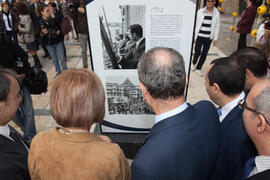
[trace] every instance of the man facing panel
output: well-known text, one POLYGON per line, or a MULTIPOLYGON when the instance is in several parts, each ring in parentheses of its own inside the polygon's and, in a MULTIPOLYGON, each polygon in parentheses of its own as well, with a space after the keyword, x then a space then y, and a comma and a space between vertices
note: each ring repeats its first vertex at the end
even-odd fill
POLYGON ((196 179, 205 180, 209 179, 210 174, 217 156, 219 144, 219 123, 216 108, 209 101, 202 101, 194 105, 186 104, 184 96, 184 92, 187 82, 183 57, 175 50, 168 48, 155 48, 148 51, 139 61, 138 70, 140 85, 144 99, 147 103, 155 112, 155 123, 146 139, 145 143, 137 154, 132 164, 132 175, 131 179, 136 180, 158 179, 160 180, 171 179, 192 180, 196 179))

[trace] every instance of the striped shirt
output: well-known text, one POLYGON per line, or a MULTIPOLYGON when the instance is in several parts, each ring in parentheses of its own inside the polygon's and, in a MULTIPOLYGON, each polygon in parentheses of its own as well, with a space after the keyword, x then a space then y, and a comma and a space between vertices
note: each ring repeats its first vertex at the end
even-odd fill
POLYGON ((213 14, 213 10, 210 14, 207 10, 204 10, 204 19, 203 21, 200 29, 198 35, 199 36, 207 38, 210 38, 211 32, 211 27, 213 14))
POLYGON ((256 165, 255 167, 248 177, 252 176, 263 171, 270 169, 270 157, 268 156, 264 156, 260 155, 262 156, 257 156, 255 159, 255 165, 256 165))

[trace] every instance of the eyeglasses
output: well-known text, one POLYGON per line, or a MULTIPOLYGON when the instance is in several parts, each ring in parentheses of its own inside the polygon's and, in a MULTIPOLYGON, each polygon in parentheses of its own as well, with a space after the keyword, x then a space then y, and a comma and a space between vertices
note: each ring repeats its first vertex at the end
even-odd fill
POLYGON ((205 2, 212 2, 212 3, 216 1, 212 0, 208 0, 205 2))
POLYGON ((270 125, 267 120, 263 113, 260 112, 255 109, 251 108, 252 107, 247 106, 245 99, 243 99, 238 102, 238 107, 241 109, 246 109, 255 113, 258 114, 262 115, 265 119, 267 124, 270 126, 270 125))

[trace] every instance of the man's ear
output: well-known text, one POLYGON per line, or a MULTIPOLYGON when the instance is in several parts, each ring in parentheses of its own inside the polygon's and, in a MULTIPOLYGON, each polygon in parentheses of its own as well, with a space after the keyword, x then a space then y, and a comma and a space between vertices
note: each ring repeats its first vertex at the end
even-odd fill
POLYGON ((187 75, 185 79, 186 79, 185 86, 185 90, 187 87, 188 81, 188 77, 187 75))
POLYGON ((1 101, 0 104, 0 111, 1 113, 4 109, 6 101, 5 103, 5 101, 1 101))
POLYGON ((246 81, 251 80, 249 79, 253 79, 254 75, 249 69, 245 69, 246 77, 246 81))
POLYGON ((146 86, 141 82, 140 81, 139 85, 142 91, 142 92, 144 99, 146 95, 150 93, 148 92, 146 86))
POLYGON ((265 130, 268 125, 266 121, 266 120, 263 115, 259 114, 256 119, 255 122, 256 120, 257 128, 257 132, 258 134, 262 134, 265 130))
POLYGON ((218 95, 216 94, 220 93, 221 90, 220 89, 219 85, 217 83, 213 83, 213 84, 211 87, 210 85, 212 93, 215 95, 218 95))

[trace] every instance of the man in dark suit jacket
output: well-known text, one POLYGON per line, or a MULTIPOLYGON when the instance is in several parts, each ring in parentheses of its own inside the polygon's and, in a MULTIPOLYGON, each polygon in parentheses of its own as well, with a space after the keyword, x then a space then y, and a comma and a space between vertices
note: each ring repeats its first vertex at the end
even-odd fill
POLYGON ((243 111, 238 106, 238 102, 245 98, 245 94, 243 91, 245 80, 245 72, 236 60, 232 58, 221 58, 213 61, 210 66, 205 77, 206 83, 206 90, 211 100, 219 106, 218 111, 219 115, 219 119, 221 123, 221 145, 218 157, 212 174, 211 179, 216 180, 231 180, 234 176, 242 167, 249 158, 256 155, 256 151, 255 147, 248 136, 245 130, 242 117, 243 111))
POLYGON ((119 63, 121 65, 122 69, 137 69, 139 59, 145 51, 145 39, 143 36, 143 30, 140 24, 134 24, 129 27, 129 32, 131 36, 131 40, 134 44, 128 51, 127 53, 119 63))
POLYGON ((241 169, 235 177, 234 180, 242 180, 247 178, 251 180, 256 179, 266 180, 270 179, 270 175, 269 171, 270 167, 270 116, 269 112, 270 108, 270 80, 264 80, 254 85, 251 90, 247 97, 246 101, 239 106, 244 110, 243 117, 245 128, 249 136, 252 140, 255 145, 259 155, 248 160, 244 167, 241 169))
POLYGON ((161 180, 175 180, 179 179, 184 180, 193 180, 197 179, 204 180, 208 180, 218 153, 219 141, 219 127, 218 116, 215 107, 209 101, 203 101, 193 105, 185 104, 184 92, 187 82, 183 57, 175 50, 168 48, 154 48, 147 52, 139 61, 138 70, 140 82, 140 86, 145 100, 155 113, 155 124, 147 137, 143 146, 136 156, 132 164, 131 171, 131 180, 152 180, 156 179, 161 180))
POLYGON ((19 81, 16 76, 16 73, 5 69, 0 69, 0 130, 0 179, 7 180, 22 180, 22 179, 26 180, 30 179, 30 175, 29 175, 27 163, 28 154, 28 150, 29 144, 22 138, 23 137, 7 124, 12 120, 12 119, 16 113, 20 102, 22 98, 21 95, 19 81))

